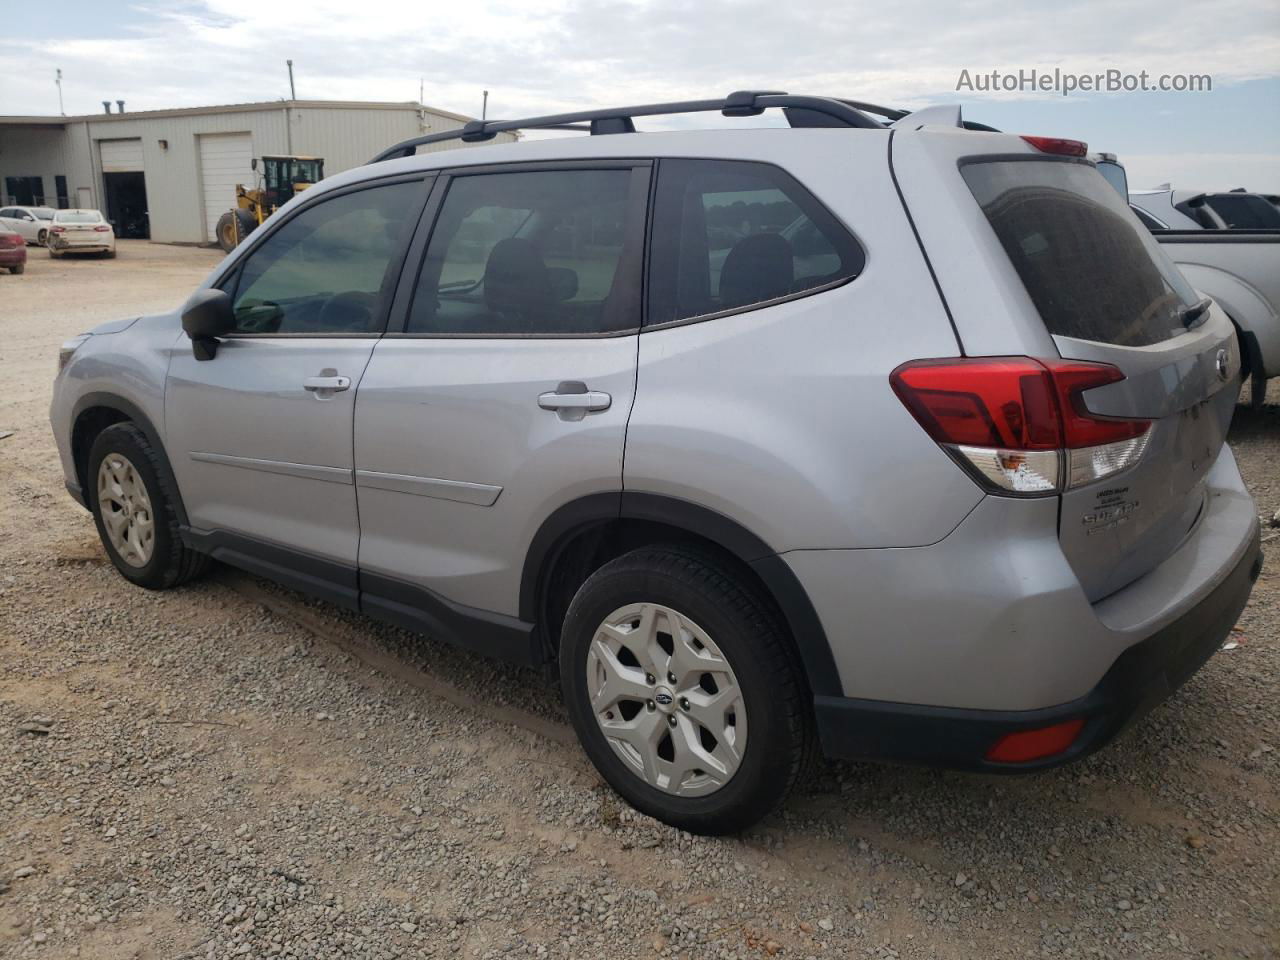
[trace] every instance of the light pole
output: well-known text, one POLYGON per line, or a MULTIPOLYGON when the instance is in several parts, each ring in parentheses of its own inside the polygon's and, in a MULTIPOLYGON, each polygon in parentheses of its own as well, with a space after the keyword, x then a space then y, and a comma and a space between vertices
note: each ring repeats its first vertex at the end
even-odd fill
POLYGON ((65 109, 63 101, 62 82, 62 72, 60 68, 56 68, 56 83, 58 90, 60 113, 60 115, 65 116, 65 109))

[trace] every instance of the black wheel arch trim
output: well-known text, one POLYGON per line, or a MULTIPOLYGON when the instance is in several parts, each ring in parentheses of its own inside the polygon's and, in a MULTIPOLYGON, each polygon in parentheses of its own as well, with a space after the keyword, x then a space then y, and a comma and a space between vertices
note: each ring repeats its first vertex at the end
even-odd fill
POLYGON ((561 506, 545 520, 530 543, 522 571, 519 605, 521 621, 538 622, 543 578, 554 565, 557 555, 577 534, 594 525, 613 520, 635 520, 656 522, 675 527, 717 544, 748 565, 763 582, 780 609, 798 649, 812 694, 819 696, 842 696, 839 675, 826 633, 803 586, 784 559, 762 539, 735 520, 700 504, 674 497, 641 492, 622 491, 589 495, 561 506))
MULTIPOLYGON (((74 439, 75 425, 86 410, 101 407, 115 410, 123 415, 143 432, 156 453, 163 474, 162 478, 174 496, 174 508, 179 524, 185 526, 189 522, 180 490, 163 442, 153 423, 140 408, 130 401, 117 395, 103 392, 84 393, 76 402, 73 408, 70 427, 74 439)), ((78 477, 82 491, 83 501, 87 507, 88 493, 84 486, 87 477, 78 477)))

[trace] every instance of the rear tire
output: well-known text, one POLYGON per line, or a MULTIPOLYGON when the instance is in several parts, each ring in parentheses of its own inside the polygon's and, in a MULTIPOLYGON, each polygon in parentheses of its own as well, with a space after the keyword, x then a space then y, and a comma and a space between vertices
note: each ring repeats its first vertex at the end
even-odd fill
POLYGON ((587 579, 571 602, 563 628, 559 658, 561 682, 571 720, 589 758, 609 784, 636 809, 682 830, 713 835, 739 832, 753 825, 782 801, 809 762, 814 742, 808 696, 796 655, 777 616, 729 564, 710 554, 675 545, 640 548, 604 565, 587 579))
POLYGON ((46 244, 48 237, 48 229, 42 229, 38 232, 37 243, 42 246, 46 244))
POLYGON ((84 491, 104 547, 115 568, 128 580, 147 589, 168 589, 202 574, 210 564, 207 556, 187 548, 180 537, 175 494, 164 480, 159 455, 144 433, 130 422, 109 426, 96 437, 90 450, 84 491))
POLYGON ((62 255, 51 247, 48 248, 49 255, 51 259, 57 259, 62 255))
POLYGON ((116 251, 113 249, 109 250, 103 251, 104 258, 110 259, 114 259, 116 256, 116 251))
POLYGON ((16 275, 22 275, 25 271, 25 263, 19 264, 10 267, 10 273, 16 275))

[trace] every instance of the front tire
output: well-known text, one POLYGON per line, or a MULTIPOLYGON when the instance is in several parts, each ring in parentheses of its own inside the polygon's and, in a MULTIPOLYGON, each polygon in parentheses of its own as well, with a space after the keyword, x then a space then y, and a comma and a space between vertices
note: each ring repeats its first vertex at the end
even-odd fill
POLYGON ((47 242, 48 236, 48 229, 42 229, 38 232, 37 241, 38 245, 44 246, 47 242))
POLYGON ((85 492, 103 545, 115 568, 130 582, 149 589, 168 589, 202 574, 208 565, 208 557, 186 547, 181 540, 175 504, 176 496, 162 479, 159 455, 142 431, 132 423, 117 423, 99 433, 89 453, 85 492))
POLYGON ((564 623, 560 653, 561 682, 572 723, 590 759, 608 783, 635 808, 673 826, 700 834, 729 834, 748 828, 770 812, 794 785, 814 748, 808 698, 797 659, 778 617, 730 563, 708 553, 677 546, 641 548, 608 563, 591 575, 574 597, 564 623))

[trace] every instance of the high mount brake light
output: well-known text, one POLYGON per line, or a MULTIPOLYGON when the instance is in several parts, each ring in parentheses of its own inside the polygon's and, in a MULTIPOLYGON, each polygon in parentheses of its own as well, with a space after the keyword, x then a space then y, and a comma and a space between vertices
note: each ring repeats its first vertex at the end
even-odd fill
POLYGON ((1069 139, 1026 135, 1022 135, 1022 139, 1042 153, 1072 157, 1086 157, 1088 148, 1087 143, 1069 139))
POLYGON ((985 486, 996 492, 1028 496, 1056 494, 1121 472, 1140 460, 1149 439, 1150 420, 1101 418, 1089 412, 1082 398, 1085 391, 1125 379, 1120 370, 1107 364, 1019 357, 916 360, 899 366, 890 376, 892 388, 922 427, 985 486))

